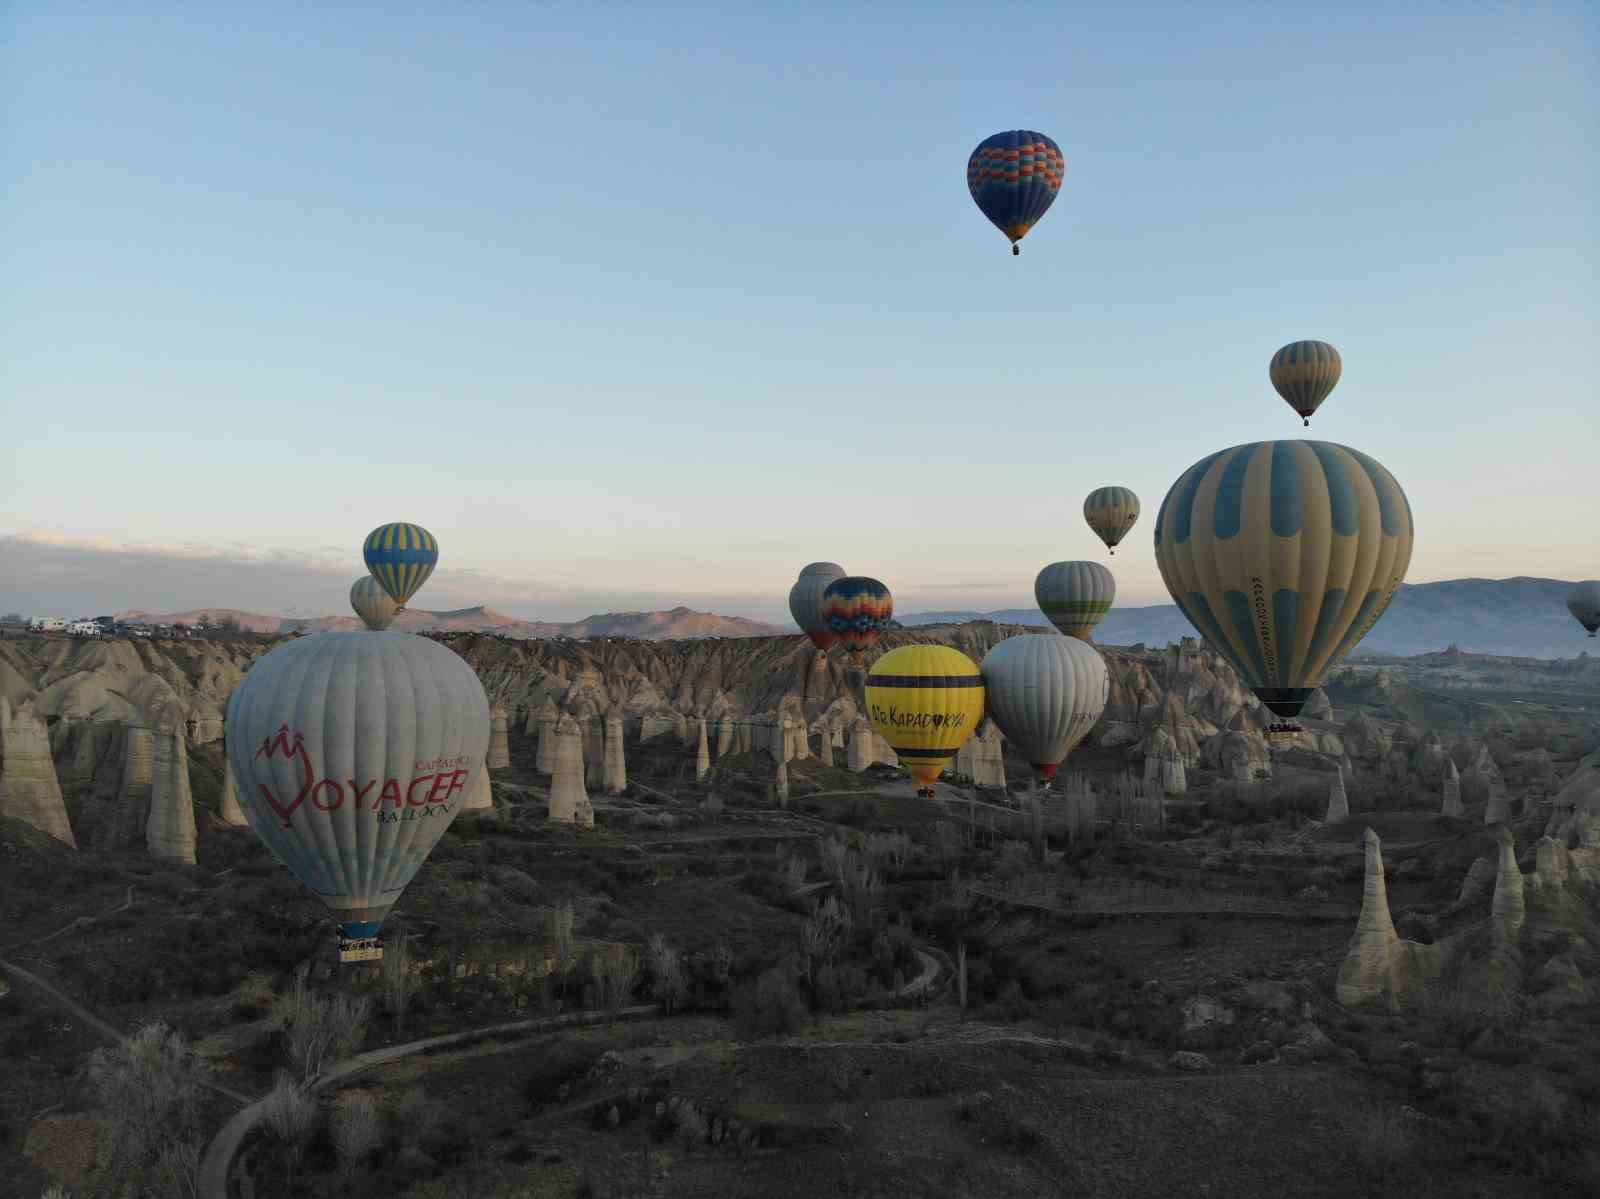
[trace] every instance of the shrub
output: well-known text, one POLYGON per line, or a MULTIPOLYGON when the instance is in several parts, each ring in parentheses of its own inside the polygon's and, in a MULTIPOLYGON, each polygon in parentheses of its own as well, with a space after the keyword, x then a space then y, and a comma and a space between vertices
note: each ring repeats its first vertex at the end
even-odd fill
POLYGON ((346 1179, 353 1178, 364 1158, 382 1144, 381 1125, 377 1108, 370 1094, 360 1091, 341 1095, 335 1109, 332 1122, 333 1140, 346 1179))
POLYGON ((408 934, 402 934, 385 949, 380 975, 382 1000, 385 1008, 393 1019, 397 1036, 403 1033, 405 1017, 416 991, 417 978, 413 969, 408 934))
POLYGON ((1386 1110, 1370 1112, 1356 1129, 1356 1150, 1359 1161, 1369 1174, 1376 1178, 1382 1178, 1403 1162, 1410 1152, 1411 1144, 1409 1135, 1400 1125, 1394 1114, 1386 1110))
POLYGON ((153 1170, 158 1176, 172 1173, 174 1184, 199 1140, 202 1092, 211 1074, 210 1065, 191 1051, 183 1035, 158 1022, 143 1026, 117 1048, 95 1050, 88 1063, 89 1080, 103 1108, 107 1123, 108 1152, 105 1159, 107 1170, 137 1177, 153 1170))
POLYGON ((784 963, 764 971, 753 984, 741 988, 735 998, 736 1023, 741 1035, 747 1038, 790 1034, 802 1028, 806 1011, 800 999, 791 968, 784 963))

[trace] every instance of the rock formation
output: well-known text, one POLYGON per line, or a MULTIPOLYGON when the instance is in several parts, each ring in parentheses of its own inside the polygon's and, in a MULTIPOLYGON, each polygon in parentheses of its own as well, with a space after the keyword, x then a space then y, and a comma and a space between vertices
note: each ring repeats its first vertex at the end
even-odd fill
POLYGON ((1496 880, 1491 916, 1495 937, 1503 944, 1515 943, 1526 921, 1525 882, 1515 857, 1514 840, 1509 829, 1502 827, 1498 831, 1498 854, 1496 880))
POLYGON ((154 739, 149 728, 136 724, 125 727, 122 773, 112 818, 102 824, 103 833, 97 848, 128 849, 142 841, 149 816, 154 776, 154 739))
POLYGON ((1348 800, 1342 770, 1338 770, 1334 774, 1330 784, 1327 807, 1324 819, 1325 824, 1334 824, 1342 822, 1349 818, 1348 800))
POLYGON ((69 819, 50 750, 49 737, 44 721, 30 706, 9 713, 0 743, 0 815, 19 820, 75 849, 77 844, 69 819))
POLYGON ((729 716, 724 716, 718 721, 716 739, 716 758, 719 762, 735 749, 735 729, 734 722, 729 716))
POLYGON ((577 721, 571 715, 563 715, 556 726, 553 774, 550 796, 549 815, 550 821, 593 827, 593 811, 586 789, 582 737, 577 721))
POLYGON ((219 816, 224 823, 234 826, 247 826, 247 819, 239 802, 231 757, 225 755, 224 777, 223 786, 219 802, 219 816))
POLYGON ((554 771, 557 724, 560 718, 560 712, 552 700, 547 699, 538 709, 538 720, 539 738, 536 759, 536 768, 539 773, 549 775, 554 771))
POLYGON ((973 782, 975 786, 1005 790, 1006 780, 1003 759, 1003 737, 998 727, 992 721, 986 720, 980 726, 973 757, 973 782))
POLYGON ((604 783, 605 741, 605 718, 597 713, 580 718, 579 725, 585 771, 586 786, 598 789, 602 788, 604 783))
POLYGON ((620 713, 613 712, 606 718, 604 731, 603 787, 608 795, 620 795, 627 789, 627 775, 624 750, 624 735, 623 722, 620 713))
POLYGON ((1510 819, 1510 804, 1509 797, 1503 792, 1498 795, 1491 794, 1485 806, 1484 822, 1489 825, 1502 824, 1510 819))
POLYGON ((1459 777, 1455 764, 1438 735, 1430 730, 1421 734, 1411 755, 1410 768, 1425 785, 1436 785, 1447 776, 1459 777))
POLYGON ((1394 928, 1388 904, 1380 842, 1376 833, 1369 828, 1365 833, 1365 877, 1362 907, 1356 930, 1339 971, 1335 988, 1338 1001, 1350 1007, 1379 1001, 1394 1009, 1418 982, 1438 975, 1438 947, 1401 941, 1394 928))
POLYGON ((1441 814, 1450 817, 1461 817, 1464 811, 1461 796, 1460 778, 1453 761, 1446 757, 1441 779, 1442 801, 1441 814))
POLYGON ((493 810, 494 804, 489 770, 487 766, 475 772, 472 783, 462 808, 462 812, 493 810))
POLYGON ((1166 726, 1157 726, 1146 740, 1144 782, 1147 793, 1173 796, 1185 794, 1187 787, 1184 761, 1176 741, 1166 726))
POLYGON ((146 841, 149 854, 160 860, 191 865, 195 864, 196 831, 184 726, 173 712, 161 717, 154 738, 154 763, 152 792, 146 830, 146 841))
POLYGON ((696 750, 696 782, 704 782, 711 772, 711 763, 706 722, 702 718, 698 723, 698 734, 696 750))
POLYGON ((834 763, 833 752, 833 731, 828 725, 824 725, 819 731, 817 759, 820 765, 827 767, 832 767, 834 763))
POLYGON ((875 734, 864 718, 858 718, 849 731, 847 754, 847 768, 852 772, 859 773, 864 771, 875 761, 874 746, 875 734))
POLYGON ((786 761, 780 760, 777 765, 775 776, 775 793, 780 806, 786 808, 789 797, 789 780, 786 761))
POLYGON ((490 709, 491 733, 486 760, 486 764, 489 769, 504 769, 510 766, 508 734, 508 715, 504 705, 495 704, 490 709))

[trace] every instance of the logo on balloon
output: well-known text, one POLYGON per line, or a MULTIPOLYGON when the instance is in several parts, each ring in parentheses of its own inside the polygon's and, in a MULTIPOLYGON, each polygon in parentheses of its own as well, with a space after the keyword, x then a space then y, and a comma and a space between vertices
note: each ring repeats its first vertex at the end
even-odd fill
POLYGON ((465 790, 471 771, 462 758, 416 763, 417 772, 404 782, 395 777, 345 780, 319 777, 301 733, 284 725, 273 735, 263 740, 252 760, 280 758, 298 763, 299 772, 298 789, 291 800, 281 799, 264 781, 257 784, 262 797, 286 828, 291 828, 297 811, 308 802, 314 810, 328 814, 338 810, 350 799, 358 812, 371 796, 370 809, 377 814, 379 823, 410 821, 447 814, 451 809, 450 799, 465 790), (387 804, 390 811, 380 810, 387 804))
POLYGON ((965 722, 967 713, 937 714, 902 712, 892 705, 887 709, 872 704, 872 717, 875 723, 901 729, 937 729, 947 727, 958 730, 965 722))

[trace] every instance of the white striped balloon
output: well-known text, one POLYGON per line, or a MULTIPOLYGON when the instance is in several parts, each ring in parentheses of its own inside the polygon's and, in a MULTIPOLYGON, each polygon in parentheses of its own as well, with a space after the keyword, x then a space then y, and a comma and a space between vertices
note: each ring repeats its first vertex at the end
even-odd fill
POLYGON ((281 645, 257 661, 233 693, 227 712, 227 750, 245 818, 273 855, 334 912, 346 938, 370 938, 473 792, 475 778, 484 771, 490 728, 487 698, 473 669, 447 647, 417 636, 387 631, 316 634, 281 645))
POLYGON ((1062 760, 1079 744, 1102 716, 1109 694, 1109 676, 1103 659, 1095 648, 1083 640, 1052 634, 1023 634, 1001 641, 990 650, 979 667, 985 682, 988 715, 1017 750, 1046 779, 1052 778, 1062 760))

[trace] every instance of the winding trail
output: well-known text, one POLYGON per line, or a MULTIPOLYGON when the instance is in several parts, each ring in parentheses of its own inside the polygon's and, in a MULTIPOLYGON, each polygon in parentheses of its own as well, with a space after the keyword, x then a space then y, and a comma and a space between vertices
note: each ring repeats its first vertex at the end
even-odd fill
MULTIPOLYGON (((638 1020, 660 1014, 657 1005, 624 1007, 616 1012, 585 1011, 508 1023, 426 1038, 372 1050, 332 1064, 312 1081, 308 1090, 318 1092, 363 1072, 420 1053, 515 1034, 524 1034, 504 1048, 511 1049, 548 1033, 568 1028, 590 1026, 621 1020, 638 1020)), ((266 1094, 252 1101, 240 1098, 246 1105, 228 1121, 207 1146, 197 1176, 198 1199, 228 1199, 228 1173, 245 1138, 265 1117, 266 1094)))

